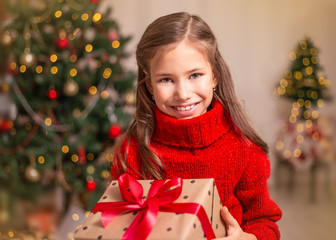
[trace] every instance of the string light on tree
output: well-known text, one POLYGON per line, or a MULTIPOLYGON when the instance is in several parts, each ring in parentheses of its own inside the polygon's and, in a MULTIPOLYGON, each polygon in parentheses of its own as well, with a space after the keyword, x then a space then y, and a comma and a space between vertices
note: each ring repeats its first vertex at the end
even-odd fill
MULTIPOLYGON (((124 47, 130 38, 119 34, 119 27, 116 21, 106 19, 111 16, 108 12, 100 13, 99 1, 74 0, 59 0, 47 5, 44 0, 30 0, 28 1, 10 1, 8 13, 13 16, 12 21, 0 26, 0 57, 7 60, 4 68, 11 81, 9 92, 15 96, 15 104, 19 106, 17 116, 12 119, 2 119, 0 129, 0 158, 17 163, 21 170, 10 167, 7 162, 0 162, 0 179, 5 185, 16 184, 13 188, 18 189, 18 196, 38 197, 43 187, 38 181, 48 178, 46 174, 51 170, 63 189, 71 194, 75 192, 89 196, 83 202, 86 209, 91 208, 92 200, 97 197, 109 175, 106 171, 106 164, 111 164, 101 154, 114 144, 115 138, 104 138, 110 129, 113 116, 113 123, 127 125, 130 119, 130 113, 122 110, 126 104, 125 95, 134 85, 135 75, 123 69, 122 61, 127 55, 124 47), (28 159, 32 155, 37 156, 36 162, 19 163, 18 159, 28 159), (1 176, 6 176, 9 170, 18 178, 10 182, 1 176), (112 101, 110 87, 117 89, 116 97, 112 101), (13 146, 8 143, 20 143, 13 146), (12 153, 3 155, 4 151, 12 153)), ((114 133, 110 136, 117 137, 118 133, 114 133)))
POLYGON ((278 96, 289 99, 293 101, 292 107, 288 121, 280 133, 276 145, 276 149, 279 154, 296 168, 307 168, 316 161, 323 158, 324 151, 321 143, 324 138, 323 130, 318 123, 320 118, 319 108, 323 106, 324 100, 329 100, 331 99, 327 92, 329 85, 324 83, 328 81, 322 74, 317 55, 318 51, 309 38, 307 38, 299 42, 295 51, 289 53, 289 58, 292 63, 290 70, 286 71, 284 78, 281 79, 275 91, 278 96))

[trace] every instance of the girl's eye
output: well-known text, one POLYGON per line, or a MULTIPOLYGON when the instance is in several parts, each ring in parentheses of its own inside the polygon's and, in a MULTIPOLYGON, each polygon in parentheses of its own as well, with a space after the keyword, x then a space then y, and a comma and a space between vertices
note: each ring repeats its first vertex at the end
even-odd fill
POLYGON ((160 80, 160 82, 167 83, 168 83, 172 81, 170 78, 164 78, 160 80))
POLYGON ((197 73, 195 73, 191 75, 190 78, 191 79, 195 79, 201 76, 201 74, 197 73))

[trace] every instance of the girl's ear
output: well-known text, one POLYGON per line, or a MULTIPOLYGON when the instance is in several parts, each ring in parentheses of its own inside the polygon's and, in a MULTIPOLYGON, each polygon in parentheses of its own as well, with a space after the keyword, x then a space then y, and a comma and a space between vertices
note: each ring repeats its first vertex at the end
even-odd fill
POLYGON ((213 79, 213 88, 216 88, 218 86, 218 82, 217 77, 214 76, 213 79))
POLYGON ((147 88, 149 92, 153 95, 153 88, 152 88, 150 76, 147 71, 144 70, 145 76, 146 74, 145 79, 145 83, 147 88))

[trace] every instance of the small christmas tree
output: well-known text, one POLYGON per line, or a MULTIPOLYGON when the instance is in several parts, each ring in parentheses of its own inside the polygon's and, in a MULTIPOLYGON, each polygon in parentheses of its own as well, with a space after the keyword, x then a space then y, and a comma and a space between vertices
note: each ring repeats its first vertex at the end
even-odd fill
POLYGON ((320 117, 319 108, 323 106, 325 101, 331 100, 327 90, 330 84, 329 80, 323 75, 321 65, 320 67, 318 56, 318 51, 310 39, 306 38, 299 43, 295 51, 291 52, 289 56, 291 63, 290 70, 287 71, 283 79, 281 79, 276 91, 278 96, 292 100, 292 107, 290 115, 281 132, 277 139, 276 148, 279 159, 284 159, 297 168, 308 168, 317 161, 325 160, 327 153, 330 149, 329 133, 327 133, 326 120, 320 117))
POLYGON ((298 111, 293 111, 290 117, 290 122, 294 123, 297 119, 308 119, 312 118, 315 119, 319 116, 309 110, 316 106, 323 106, 325 100, 330 100, 330 97, 328 96, 326 91, 329 87, 330 83, 321 72, 322 69, 319 63, 318 54, 318 50, 314 46, 312 42, 309 38, 307 38, 299 43, 295 51, 291 52, 289 56, 292 63, 289 71, 287 71, 284 77, 279 84, 277 90, 278 95, 292 100, 296 102, 295 106, 298 111))
POLYGON ((132 114, 124 110, 132 105, 134 74, 125 71, 122 66, 122 62, 128 55, 125 51, 125 46, 130 38, 121 35, 117 23, 109 18, 111 9, 103 13, 98 12, 99 0, 33 0, 21 1, 6 1, 8 18, 1 26, 1 59, 4 66, 2 77, 2 95, 6 92, 12 95, 7 99, 6 109, 0 113, 0 188, 6 189, 12 198, 20 198, 36 199, 45 189, 59 184, 70 195, 76 193, 86 198, 86 207, 91 208, 101 193, 109 176, 110 166, 112 156, 109 150, 120 133, 128 126, 132 114))

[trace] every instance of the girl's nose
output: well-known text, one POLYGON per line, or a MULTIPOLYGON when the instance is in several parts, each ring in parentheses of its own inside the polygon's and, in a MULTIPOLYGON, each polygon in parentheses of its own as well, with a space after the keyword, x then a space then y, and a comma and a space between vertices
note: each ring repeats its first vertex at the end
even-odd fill
POLYGON ((191 93, 190 88, 187 84, 183 83, 180 83, 176 85, 175 94, 175 98, 178 100, 187 100, 191 98, 191 93))

